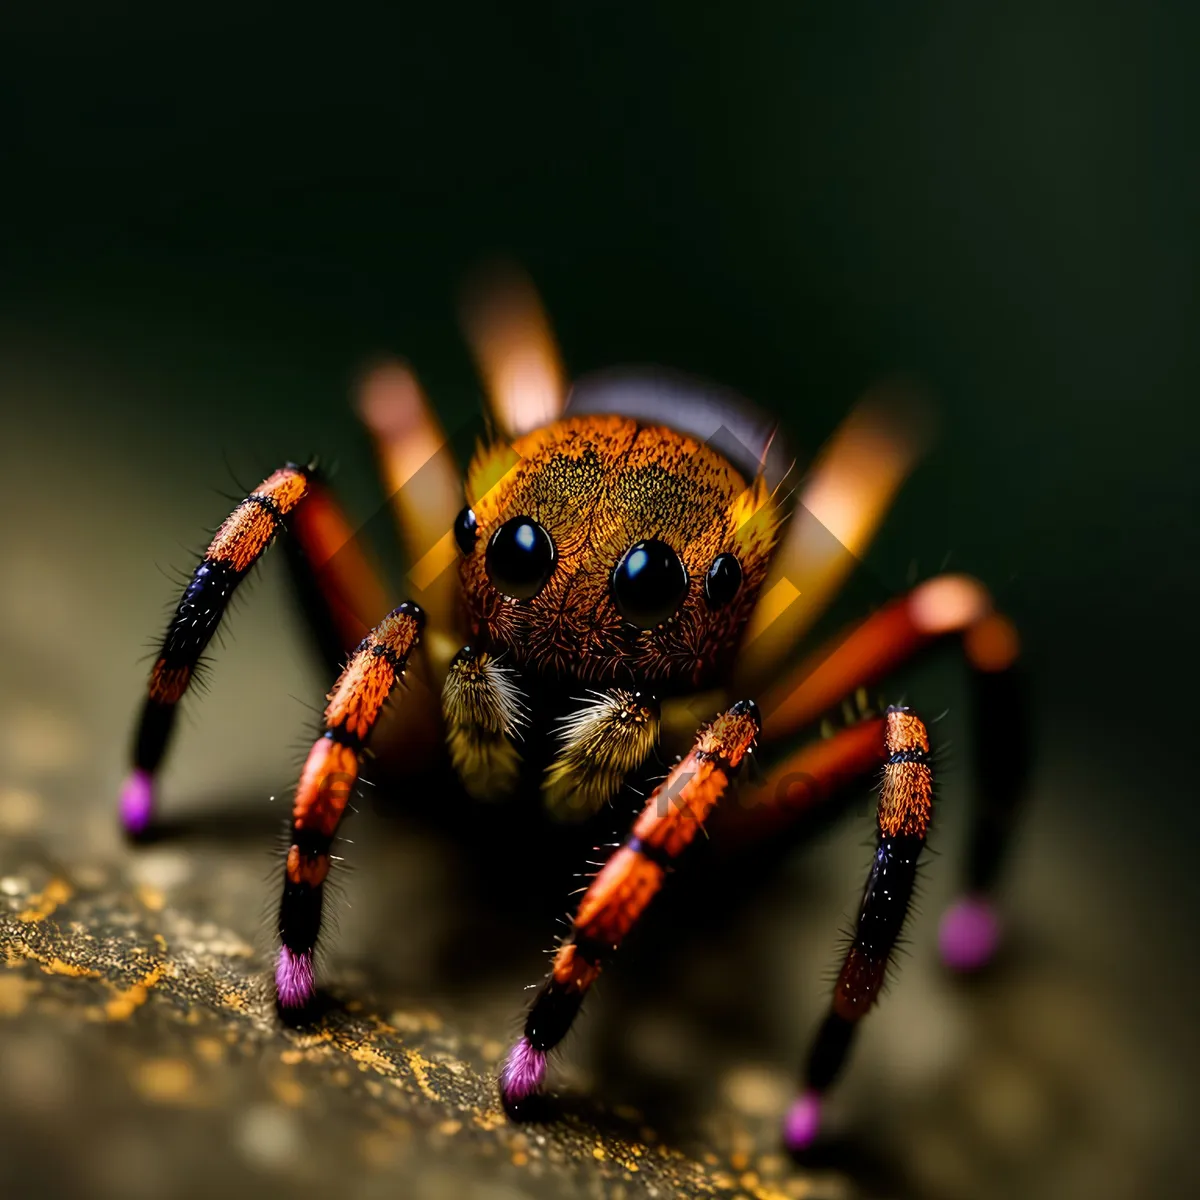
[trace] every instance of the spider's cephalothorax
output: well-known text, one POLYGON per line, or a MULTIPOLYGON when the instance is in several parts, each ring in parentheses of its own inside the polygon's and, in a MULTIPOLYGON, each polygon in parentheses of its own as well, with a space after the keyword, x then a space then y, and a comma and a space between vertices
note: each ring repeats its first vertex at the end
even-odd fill
POLYGON ((859 1022, 875 1002, 905 917, 932 810, 932 762, 926 726, 906 707, 870 712, 864 691, 920 649, 960 635, 976 693, 976 754, 986 769, 968 857, 965 898, 942 921, 942 957, 958 968, 977 967, 991 955, 999 933, 991 898, 1024 772, 1024 728, 1015 631, 975 580, 938 576, 883 606, 837 641, 795 664, 794 650, 865 548, 915 455, 909 412, 894 392, 859 405, 787 501, 780 494, 791 464, 770 419, 731 394, 659 373, 608 374, 566 389, 543 314, 527 286, 516 284, 476 309, 469 328, 488 388, 495 437, 477 452, 461 488, 444 434, 407 369, 387 366, 368 377, 359 408, 377 445, 417 598, 392 609, 334 500, 312 470, 290 464, 271 475, 223 523, 181 598, 151 673, 121 807, 127 830, 143 834, 153 818, 154 782, 182 696, 234 590, 278 532, 287 530, 299 581, 322 646, 346 658, 295 791, 280 906, 276 993, 281 1014, 302 1020, 316 992, 313 964, 333 843, 383 704, 415 659, 441 691, 441 738, 434 734, 427 706, 407 706, 398 725, 408 758, 424 761, 440 739, 469 794, 492 799, 532 786, 558 816, 584 818, 679 751, 628 833, 586 890, 499 1078, 503 1105, 516 1116, 542 1085, 548 1052, 564 1037, 595 979, 646 909, 756 746, 776 751, 852 696, 860 712, 840 732, 777 756, 745 806, 758 833, 775 830, 856 778, 880 776, 876 847, 850 947, 804 1071, 804 1090, 784 1122, 787 1142, 800 1149, 817 1134, 821 1095, 841 1072, 859 1022))
POLYGON ((747 482, 726 456, 691 435, 619 415, 579 415, 479 451, 466 476, 467 505, 456 523, 469 646, 451 662, 442 698, 453 764, 472 795, 496 797, 518 784, 520 762, 544 764, 543 794, 558 815, 587 815, 615 795, 656 748, 660 725, 659 698, 687 694, 723 679, 767 572, 780 512, 761 473, 747 482))
POLYGON ((581 416, 563 420, 478 455, 467 476, 467 493, 477 535, 462 559, 461 574, 471 636, 535 675, 570 678, 595 685, 646 684, 665 694, 703 687, 727 667, 765 578, 779 512, 762 477, 747 482, 723 455, 688 435, 618 416, 581 416))

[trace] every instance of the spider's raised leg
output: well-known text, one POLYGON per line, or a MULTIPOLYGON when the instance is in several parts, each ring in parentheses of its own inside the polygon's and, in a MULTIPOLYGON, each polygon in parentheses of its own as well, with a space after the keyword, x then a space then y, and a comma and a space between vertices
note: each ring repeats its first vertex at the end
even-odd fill
POLYGON ((545 1074, 546 1054, 564 1038, 605 960, 615 952, 663 884, 667 871, 692 841, 754 743, 761 724, 756 704, 741 700, 700 731, 689 754, 679 762, 651 796, 626 839, 594 879, 578 905, 571 933, 558 949, 550 976, 530 1006, 522 1037, 510 1051, 500 1077, 501 1098, 510 1116, 521 1117, 523 1105, 539 1090, 545 1074))
POLYGON ((314 997, 313 954, 320 930, 324 882, 330 867, 329 849, 356 783, 362 754, 387 698, 404 673, 405 667, 420 638, 425 616, 417 605, 405 602, 396 608, 373 629, 353 653, 329 694, 324 716, 325 732, 313 745, 302 771, 293 804, 291 843, 287 853, 278 925, 281 945, 276 970, 276 997, 281 1010, 302 1010, 314 997))
POLYGON ((999 941, 999 925, 992 899, 1027 780, 1030 752, 1025 682, 1018 662, 1019 642, 1011 621, 994 610, 991 598, 981 584, 965 576, 937 576, 880 609, 845 636, 810 657, 763 696, 764 742, 783 739, 813 722, 858 687, 871 686, 913 656, 949 636, 958 635, 969 666, 972 697, 975 804, 971 818, 964 895, 943 917, 939 939, 943 960, 956 970, 974 970, 989 961, 999 941))
POLYGON ((510 266, 496 265, 480 273, 471 281, 464 296, 463 313, 465 329, 485 386, 489 414, 499 436, 510 439, 550 424, 561 416, 567 390, 565 374, 550 324, 532 283, 524 273, 510 266))
POLYGON ((121 790, 120 815, 126 831, 135 837, 147 832, 154 815, 155 776, 167 749, 179 705, 194 678, 196 669, 238 586, 281 530, 288 534, 289 560, 320 649, 326 657, 337 663, 386 610, 383 587, 354 540, 345 517, 312 470, 290 464, 273 473, 235 508, 216 533, 178 602, 151 673, 134 740, 132 770, 121 790))
POLYGON ((154 778, 164 756, 173 729, 178 705, 193 679, 196 666, 217 628, 235 589, 274 538, 286 518, 304 499, 310 483, 306 470, 290 464, 273 473, 232 512, 218 530, 187 585, 173 615, 152 670, 135 737, 132 769, 123 786, 120 799, 120 816, 127 831, 134 836, 144 833, 152 820, 154 805, 154 778))

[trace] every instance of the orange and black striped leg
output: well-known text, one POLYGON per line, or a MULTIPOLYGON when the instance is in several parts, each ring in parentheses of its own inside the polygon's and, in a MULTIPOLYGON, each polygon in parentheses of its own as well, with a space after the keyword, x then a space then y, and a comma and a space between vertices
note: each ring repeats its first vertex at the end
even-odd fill
POLYGON ((752 701, 740 701, 699 732, 690 753, 680 761, 651 796, 627 838, 594 879, 579 904, 570 936, 559 947, 550 976, 531 1004, 522 1036, 510 1051, 500 1076, 500 1096, 508 1114, 519 1120, 544 1081, 547 1054, 564 1038, 605 961, 615 953, 662 885, 667 871, 692 841, 723 793, 757 737, 761 723, 757 707, 752 701))
POLYGON ((876 852, 865 887, 854 936, 835 985, 830 1009, 811 1047, 805 1073, 804 1088, 784 1119, 784 1141, 796 1152, 810 1146, 819 1131, 822 1096, 836 1080, 844 1066, 859 1023, 874 1004, 884 982, 890 957, 908 914, 918 864, 933 812, 933 783, 928 736, 923 722, 908 709, 891 707, 884 718, 884 764, 877 819, 878 835, 876 852))
POLYGON ((273 473, 232 512, 219 529, 185 589, 169 625, 151 674, 135 737, 132 770, 122 788, 119 811, 125 830, 134 837, 145 833, 154 817, 154 776, 165 753, 174 724, 177 707, 192 680, 198 662, 223 616, 234 590, 275 537, 286 517, 304 500, 310 483, 306 470, 290 464, 273 473))
POLYGON ((315 994, 313 956, 321 925, 324 882, 330 868, 330 846, 358 778, 361 756, 386 700, 403 675, 407 661, 419 640, 425 616, 414 603, 402 603, 378 624, 353 653, 329 695, 324 715, 325 731, 311 749, 301 775, 293 804, 291 841, 286 859, 278 925, 281 943, 276 968, 276 996, 281 1013, 303 1011, 315 994))
POLYGON ((965 893, 944 917, 938 936, 943 961, 956 970, 973 970, 988 962, 998 946, 1000 929, 993 897, 1025 789, 1030 755, 1030 733, 1024 681, 1019 664, 1019 639, 1011 621, 994 609, 991 597, 978 581, 965 576, 947 575, 931 579, 876 612, 845 636, 816 653, 763 696, 764 743, 781 740, 813 722, 857 687, 871 686, 909 659, 948 638, 959 637, 970 671, 974 733, 976 803, 973 809, 965 893))

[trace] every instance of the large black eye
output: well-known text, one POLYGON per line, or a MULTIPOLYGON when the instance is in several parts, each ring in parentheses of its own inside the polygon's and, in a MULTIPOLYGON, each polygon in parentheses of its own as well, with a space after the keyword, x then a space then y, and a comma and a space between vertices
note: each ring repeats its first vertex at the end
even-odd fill
POLYGON ((610 581, 616 608, 625 619, 642 629, 649 629, 661 624, 676 612, 683 600, 688 587, 688 577, 678 554, 667 544, 657 538, 637 543, 628 549, 614 570, 610 581))
POLYGON ((465 555, 470 554, 474 547, 477 535, 477 521, 473 510, 468 506, 459 513, 454 524, 454 534, 456 542, 461 552, 465 555))
POLYGON ((742 584, 743 573, 738 559, 732 553, 722 553, 715 558, 707 573, 705 580, 705 596, 710 607, 715 609, 728 604, 736 595, 742 584))
POLYGON ((553 542, 545 529, 531 518, 519 516, 511 519, 501 526, 492 537, 486 553, 487 571, 494 586, 505 595, 522 600, 531 598, 543 587, 553 570, 556 556, 553 542))

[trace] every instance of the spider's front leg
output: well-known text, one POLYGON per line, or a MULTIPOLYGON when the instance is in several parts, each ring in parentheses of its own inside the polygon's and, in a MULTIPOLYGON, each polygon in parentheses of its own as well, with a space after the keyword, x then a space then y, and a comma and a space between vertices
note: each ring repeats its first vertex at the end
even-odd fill
POLYGON ((539 1091, 545 1075, 547 1053, 565 1037, 587 993, 606 961, 617 949, 661 887, 668 869, 683 853, 727 788, 758 734, 762 721, 753 701, 740 701, 699 731, 692 749, 652 794, 624 842, 590 884, 578 907, 570 936, 559 946, 550 975, 528 1011, 523 1036, 510 1051, 500 1076, 500 1094, 507 1112, 517 1118, 523 1115, 523 1105, 539 1091))
POLYGON ((155 814, 155 780, 169 744, 179 706, 194 681, 199 664, 236 590, 281 531, 291 532, 297 567, 301 564, 310 581, 309 610, 326 653, 339 660, 385 612, 384 589, 351 536, 350 527, 330 493, 314 476, 313 469, 289 464, 272 473, 232 511, 219 528, 189 580, 173 614, 151 672, 134 739, 132 768, 120 792, 120 816, 126 832, 135 837, 148 833, 155 814))
POLYGON ((135 739, 132 769, 121 790, 120 809, 122 821, 129 834, 140 835, 148 829, 154 810, 154 778, 164 756, 173 729, 178 706, 194 677, 195 670, 227 607, 235 589, 271 542, 289 513, 305 498, 309 484, 308 473, 291 463, 272 474, 236 508, 222 524, 192 576, 176 608, 150 676, 135 739))
POLYGON ((404 673, 405 667, 420 638, 425 616, 419 606, 405 601, 395 609, 357 646, 330 693, 324 715, 325 731, 310 750, 294 797, 291 840, 286 859, 278 925, 281 944, 276 969, 276 994, 281 1012, 301 1010, 315 997, 313 955, 321 924, 324 882, 330 867, 329 849, 358 778, 360 762, 368 740, 389 695, 404 673))

